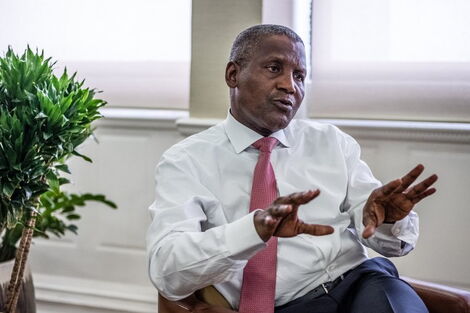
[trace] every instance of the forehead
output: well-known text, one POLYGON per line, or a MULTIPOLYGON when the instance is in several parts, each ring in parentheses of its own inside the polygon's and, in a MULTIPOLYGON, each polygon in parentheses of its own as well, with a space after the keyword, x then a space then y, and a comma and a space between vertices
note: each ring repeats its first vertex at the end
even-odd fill
POLYGON ((261 40, 260 42, 254 50, 252 56, 252 61, 267 61, 274 59, 292 63, 299 67, 305 68, 305 48, 301 42, 296 42, 292 40, 288 37, 283 35, 272 35, 261 40))

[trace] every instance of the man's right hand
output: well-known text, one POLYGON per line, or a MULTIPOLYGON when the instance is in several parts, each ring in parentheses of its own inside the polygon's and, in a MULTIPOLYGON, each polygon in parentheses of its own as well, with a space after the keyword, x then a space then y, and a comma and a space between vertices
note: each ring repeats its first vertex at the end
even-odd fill
POLYGON ((272 236, 283 237, 293 237, 299 234, 308 234, 318 236, 327 235, 335 232, 332 226, 313 224, 308 224, 299 219, 297 213, 300 205, 308 203, 319 195, 320 191, 317 189, 298 193, 294 193, 287 196, 278 198, 266 209, 261 211, 257 211, 254 216, 254 222, 256 230, 264 242, 268 241, 272 236))

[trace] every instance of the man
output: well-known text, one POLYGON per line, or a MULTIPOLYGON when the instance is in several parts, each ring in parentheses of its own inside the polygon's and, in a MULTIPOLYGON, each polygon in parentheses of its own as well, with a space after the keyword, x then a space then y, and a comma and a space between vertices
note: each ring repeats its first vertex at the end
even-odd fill
MULTIPOLYGON (((300 120, 292 120, 303 99, 306 68, 303 42, 291 29, 277 25, 258 25, 241 32, 234 42, 224 78, 230 90, 230 112, 224 122, 182 141, 165 152, 156 170, 156 200, 150 208, 153 220, 148 233, 149 271, 151 279, 163 296, 174 301, 184 299, 199 289, 212 285, 226 298, 234 310, 246 313, 335 312, 427 312, 425 306, 411 288, 399 279, 394 265, 384 258, 368 259, 364 244, 386 256, 402 256, 414 248, 418 234, 418 217, 412 210, 416 203, 435 192, 430 186, 438 179, 433 175, 419 183, 412 185, 424 169, 420 164, 403 177, 382 186, 372 175, 366 164, 360 160, 360 148, 354 140, 333 126, 300 120)), ((196 312, 232 312, 234 311, 197 302, 188 302, 189 310, 196 312)))

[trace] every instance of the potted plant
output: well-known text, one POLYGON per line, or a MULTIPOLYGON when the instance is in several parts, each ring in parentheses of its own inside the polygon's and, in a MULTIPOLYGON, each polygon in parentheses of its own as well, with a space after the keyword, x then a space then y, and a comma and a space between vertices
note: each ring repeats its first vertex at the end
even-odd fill
MULTIPOLYGON (((0 233, 2 237, 0 248, 0 261, 15 259, 7 296, 0 294, 0 312, 14 313, 15 310, 32 236, 48 237, 51 233, 61 237, 67 230, 76 232, 77 227, 71 223, 80 217, 75 210, 76 206, 82 206, 88 201, 98 201, 114 208, 115 204, 102 195, 88 194, 70 194, 61 188, 70 181, 62 175, 71 174, 65 161, 72 156, 77 156, 91 162, 89 158, 77 152, 76 148, 94 132, 90 124, 101 116, 98 110, 107 103, 95 98, 96 90, 83 87, 84 81, 76 80, 76 73, 70 76, 65 69, 59 78, 53 72, 54 63, 42 53, 34 52, 28 47, 21 56, 17 55, 9 47, 4 57, 0 57, 0 233)), ((26 308, 27 312, 31 312, 32 308, 26 308)))

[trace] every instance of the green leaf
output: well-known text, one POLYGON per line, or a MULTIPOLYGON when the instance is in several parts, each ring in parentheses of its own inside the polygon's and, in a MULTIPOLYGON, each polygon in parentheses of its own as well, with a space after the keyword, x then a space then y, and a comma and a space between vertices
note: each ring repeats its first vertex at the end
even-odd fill
POLYGON ((71 174, 71 173, 67 165, 65 164, 59 164, 55 166, 56 169, 66 173, 71 174))
POLYGON ((75 210, 74 206, 69 205, 71 206, 66 206, 62 209, 62 213, 69 213, 75 211, 75 210))
POLYGON ((60 177, 59 180, 59 185, 62 185, 70 183, 70 180, 66 178, 60 177))
POLYGON ((57 176, 53 171, 49 171, 46 175, 47 180, 49 185, 52 190, 58 190, 60 185, 59 182, 59 180, 57 176))
POLYGON ((66 218, 69 220, 77 220, 81 218, 80 215, 76 214, 68 214, 70 215, 66 215, 66 218))
POLYGON ((3 184, 2 189, 3 194, 8 198, 12 198, 10 197, 12 196, 14 191, 15 191, 16 187, 14 184, 7 182, 3 184))
POLYGON ((76 234, 77 234, 78 227, 76 225, 71 224, 70 226, 69 224, 66 228, 70 231, 76 234))
POLYGON ((117 208, 117 205, 113 202, 107 199, 106 198, 104 195, 100 194, 90 194, 89 193, 82 195, 82 197, 85 200, 91 200, 95 201, 100 202, 109 206, 112 208, 117 208))
POLYGON ((71 152, 73 153, 72 154, 82 158, 83 159, 88 162, 92 163, 92 159, 91 159, 88 157, 84 155, 79 153, 75 150, 71 152))

